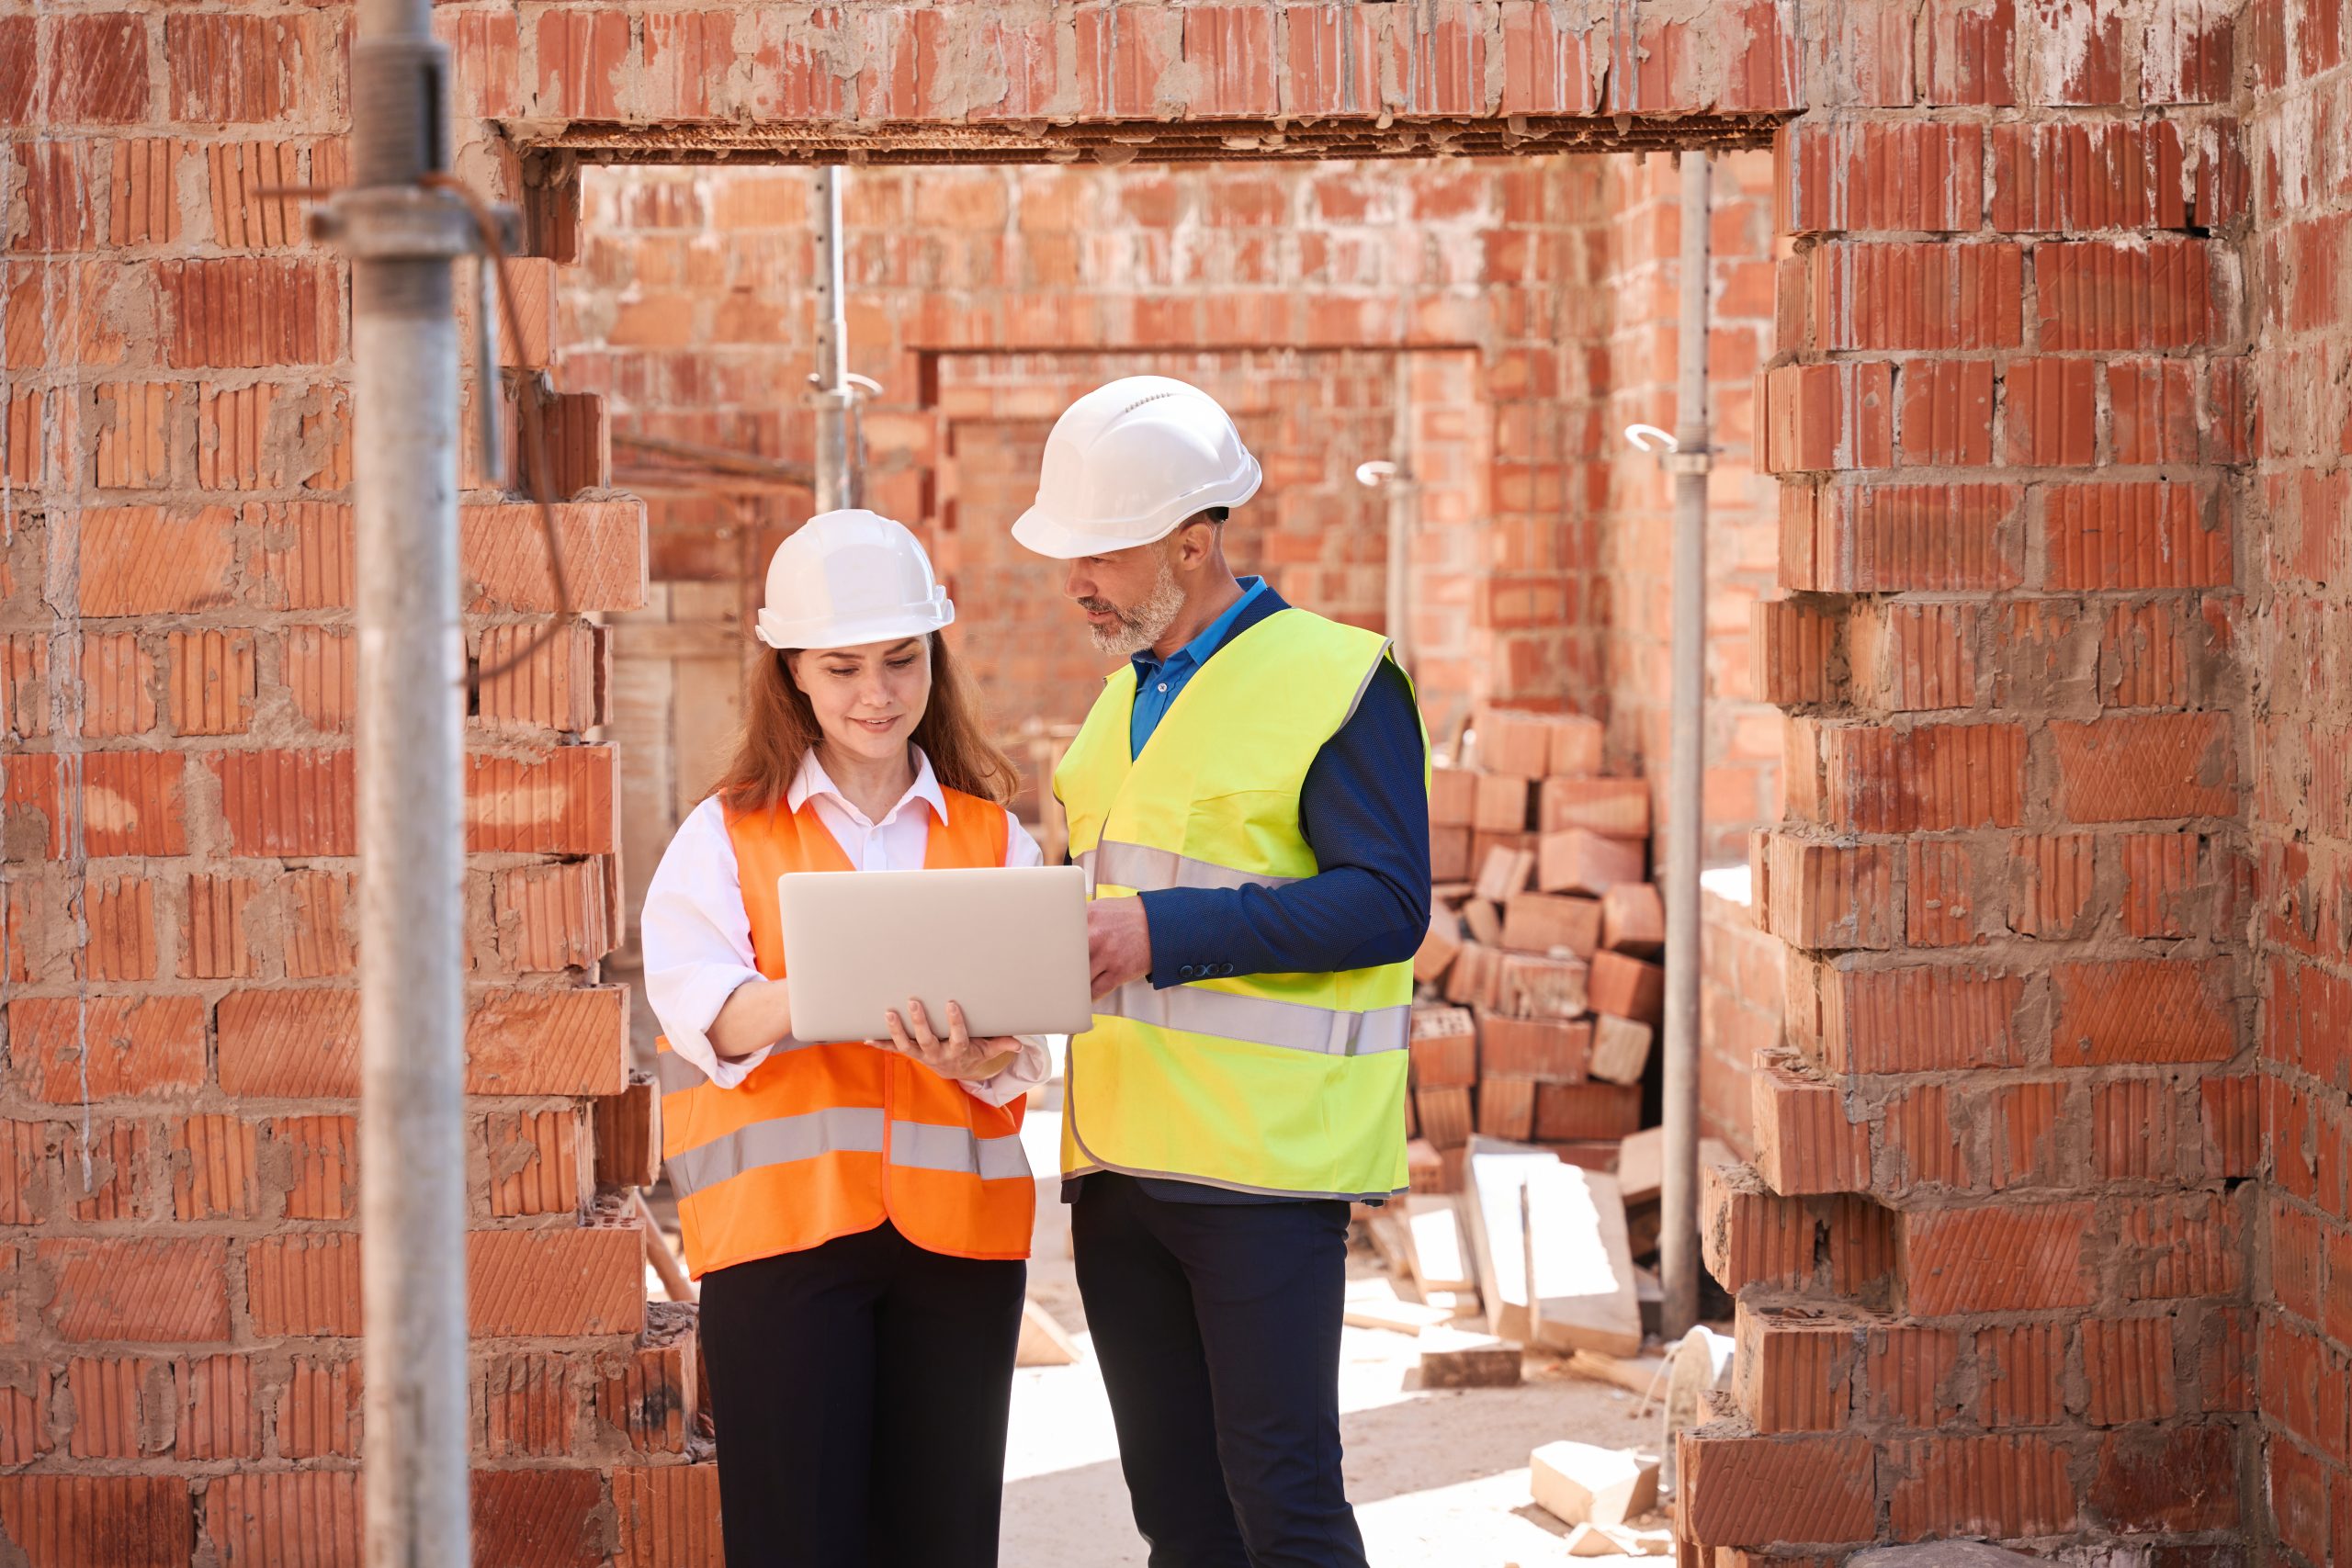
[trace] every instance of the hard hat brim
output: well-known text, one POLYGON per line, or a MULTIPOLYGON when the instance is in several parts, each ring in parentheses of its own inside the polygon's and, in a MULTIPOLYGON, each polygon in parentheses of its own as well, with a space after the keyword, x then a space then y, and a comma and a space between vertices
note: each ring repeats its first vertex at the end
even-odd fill
POLYGON ((943 629, 956 619, 953 602, 941 598, 936 612, 916 611, 844 623, 815 620, 786 621, 763 608, 759 614, 754 634, 757 641, 782 650, 819 648, 852 648, 900 640, 943 629))
POLYGON ((1034 553, 1054 559, 1072 559, 1091 556, 1108 555, 1158 542, 1196 513, 1216 507, 1236 508, 1251 499, 1261 488, 1263 473, 1254 456, 1245 453, 1246 469, 1226 483, 1212 485, 1170 503, 1138 527, 1114 534, 1082 527, 1053 513, 1041 505, 1032 505, 1014 522, 1012 531, 1014 541, 1034 553))

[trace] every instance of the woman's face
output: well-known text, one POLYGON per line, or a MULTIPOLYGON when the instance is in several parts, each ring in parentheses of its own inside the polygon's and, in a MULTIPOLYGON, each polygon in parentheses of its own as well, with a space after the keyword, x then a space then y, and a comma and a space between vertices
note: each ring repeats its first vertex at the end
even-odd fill
POLYGON ((789 672, 808 698, 828 744, 851 755, 879 762, 902 755, 927 707, 933 676, 928 638, 919 636, 893 641, 837 649, 798 650, 787 656, 789 672))

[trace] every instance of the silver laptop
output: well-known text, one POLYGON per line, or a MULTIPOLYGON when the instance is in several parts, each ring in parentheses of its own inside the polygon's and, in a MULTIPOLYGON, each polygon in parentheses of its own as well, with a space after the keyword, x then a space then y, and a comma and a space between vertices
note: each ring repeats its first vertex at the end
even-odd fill
POLYGON ((961 1004, 973 1037, 1079 1032, 1092 1027, 1084 873, 1077 866, 796 874, 782 875, 778 886, 794 1037, 805 1041, 848 1041, 888 1038, 887 1010, 905 1010, 909 997, 921 998, 936 1033, 945 1037, 949 1000, 961 1004))

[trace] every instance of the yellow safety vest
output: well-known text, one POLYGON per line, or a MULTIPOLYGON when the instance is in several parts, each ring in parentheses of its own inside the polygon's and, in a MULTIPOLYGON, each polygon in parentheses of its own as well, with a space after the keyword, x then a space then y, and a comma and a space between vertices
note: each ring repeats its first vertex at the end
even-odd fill
MULTIPOLYGON (((1407 1187, 1404 1116, 1412 979, 1409 961, 1338 973, 1213 976, 1159 990, 1142 977, 1095 1001, 1095 1026, 1070 1042, 1061 1145, 1066 1175, 1104 1170, 1188 1179, 1250 1192, 1354 1199, 1392 1194, 1407 1187)), ((1092 897, 1113 897, 1172 887, 1279 886, 1321 869, 1299 828, 1299 797, 1310 762, 1352 713, 1389 650, 1381 636, 1286 607, 1234 637, 1189 680, 1139 754, 1130 759, 1134 667, 1113 675, 1055 775, 1055 791, 1068 813, 1071 858, 1088 870, 1092 897)))

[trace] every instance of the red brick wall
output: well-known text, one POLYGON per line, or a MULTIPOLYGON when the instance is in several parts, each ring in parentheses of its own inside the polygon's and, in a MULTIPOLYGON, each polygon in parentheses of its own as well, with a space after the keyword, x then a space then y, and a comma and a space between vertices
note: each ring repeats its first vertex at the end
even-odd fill
POLYGON ((2246 252, 2254 344, 2248 374, 2258 402, 2249 507, 2267 525, 2247 542, 2250 829, 2247 853, 2256 881, 2251 912, 2268 1181, 2256 1214, 2262 1373, 2257 1392, 2268 1515, 2278 1561, 2314 1564, 2352 1560, 2352 1470, 2347 1470, 2342 1390, 2352 1374, 2352 1239, 2344 1158, 2352 1130, 2352 928, 2346 903, 2352 869, 2352 661, 2345 658, 2352 542, 2352 164, 2345 154, 2352 118, 2352 43, 2334 8, 2262 0, 2246 7, 2237 37, 2253 88, 2248 130, 2255 225, 2246 252))

